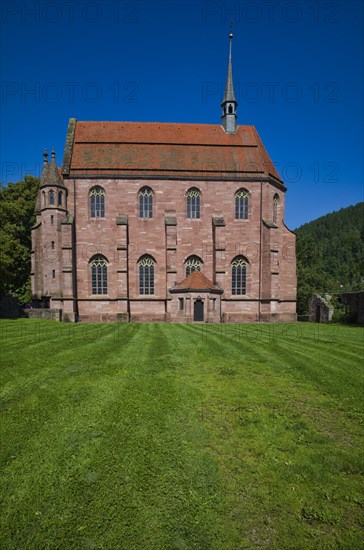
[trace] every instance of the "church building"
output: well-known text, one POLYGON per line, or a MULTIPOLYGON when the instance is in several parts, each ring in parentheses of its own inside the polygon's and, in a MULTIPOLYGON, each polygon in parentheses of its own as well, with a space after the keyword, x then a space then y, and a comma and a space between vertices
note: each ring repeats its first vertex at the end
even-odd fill
POLYGON ((46 151, 36 207, 36 222, 32 230, 32 289, 34 306, 58 310, 64 321, 102 321, 219 322, 296 321, 296 280, 295 235, 284 224, 286 187, 275 168, 254 126, 237 124, 237 104, 233 83, 231 50, 232 38, 231 33, 226 87, 223 99, 221 124, 104 122, 69 120, 62 169, 58 168, 53 150, 50 163, 46 151))

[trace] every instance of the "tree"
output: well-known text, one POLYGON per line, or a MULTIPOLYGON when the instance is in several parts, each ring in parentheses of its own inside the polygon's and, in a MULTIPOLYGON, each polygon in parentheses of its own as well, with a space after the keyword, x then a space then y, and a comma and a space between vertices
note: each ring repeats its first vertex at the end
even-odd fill
POLYGON ((0 240, 1 244, 0 257, 0 295, 10 295, 18 299, 22 306, 31 300, 30 272, 31 234, 31 228, 35 220, 34 212, 36 199, 39 186, 39 178, 32 177, 26 175, 23 180, 16 183, 10 183, 0 189, 0 240))
POLYGON ((309 296, 314 293, 325 294, 339 293, 346 291, 358 291, 364 288, 363 272, 364 244, 363 236, 364 202, 324 216, 302 226, 296 230, 297 242, 297 276, 298 280, 297 303, 297 314, 307 313, 309 296))

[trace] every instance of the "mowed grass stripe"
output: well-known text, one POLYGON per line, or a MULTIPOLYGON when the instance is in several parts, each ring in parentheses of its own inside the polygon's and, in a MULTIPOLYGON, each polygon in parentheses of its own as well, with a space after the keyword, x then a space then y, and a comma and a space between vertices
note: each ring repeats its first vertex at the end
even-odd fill
MULTIPOLYGON (((361 407, 363 394, 361 385, 357 383, 358 377, 362 376, 363 354, 359 346, 357 351, 349 353, 342 349, 342 344, 340 338, 334 338, 332 333, 327 335, 330 339, 323 337, 320 341, 314 337, 310 340, 303 339, 301 333, 298 338, 285 338, 284 333, 267 335, 267 339, 258 341, 255 337, 249 339, 249 332, 236 332, 231 334, 228 330, 221 333, 220 338, 215 332, 210 333, 212 338, 218 339, 220 343, 229 342, 236 348, 243 358, 254 357, 258 360, 266 360, 272 368, 277 369, 288 368, 291 375, 297 382, 300 380, 305 382, 318 384, 325 392, 334 395, 342 395, 343 390, 357 400, 357 406, 361 407)), ((205 332, 205 342, 208 337, 209 332, 205 332)))
MULTIPOLYGON (((360 548, 363 503, 360 455, 360 414, 356 392, 342 385, 342 369, 348 369, 359 387, 362 382, 357 355, 363 330, 353 328, 340 332, 333 343, 333 327, 320 327, 319 334, 314 325, 285 325, 272 329, 272 325, 229 326, 133 324, 73 326, 70 334, 48 330, 46 342, 23 342, 23 350, 4 342, 3 381, 8 390, 4 398, 3 457, 3 538, 6 548, 33 547, 66 548, 316 548, 335 547, 360 548), (339 359, 327 370, 337 350, 339 359), (293 336, 301 326, 300 339, 293 336)), ((41 322, 44 329, 55 324, 41 322)))
POLYGON ((28 430, 31 423, 38 426, 37 430, 31 429, 29 440, 12 441, 9 432, 4 438, 16 454, 10 456, 3 481, 8 494, 14 479, 20 477, 25 481, 8 497, 22 503, 15 515, 9 515, 6 524, 8 540, 14 540, 14 548, 25 538, 30 544, 46 536, 66 538, 75 547, 90 544, 112 546, 121 539, 130 547, 151 544, 166 546, 183 544, 185 539, 207 547, 217 530, 219 514, 205 514, 206 505, 216 500, 219 482, 214 462, 204 450, 202 434, 191 413, 191 396, 184 384, 179 386, 166 370, 159 352, 167 352, 165 337, 159 325, 138 326, 133 331, 134 337, 126 345, 124 339, 112 349, 107 349, 108 355, 103 378, 92 367, 97 367, 99 352, 91 362, 83 357, 78 370, 72 365, 71 372, 60 378, 58 365, 68 359, 70 351, 60 348, 52 363, 57 373, 57 388, 49 389, 47 397, 39 388, 36 397, 29 399, 14 416, 22 415, 28 430), (24 514, 30 507, 35 509, 35 516, 24 520, 24 514), (128 360, 130 346, 136 363, 134 369, 128 360), (99 514, 100 520, 95 524, 95 513, 99 514), (88 537, 90 530, 97 535, 88 537), (192 490, 195 499, 190 502, 192 490), (113 522, 118 518, 117 529, 113 522))
MULTIPOLYGON (((323 396, 319 387, 312 386, 310 377, 306 382, 301 375, 303 365, 290 350, 291 342, 281 342, 281 346, 270 346, 261 342, 258 350, 254 349, 259 343, 244 342, 231 338, 225 333, 222 341, 232 343, 241 355, 241 363, 230 357, 225 371, 212 366, 210 387, 219 387, 219 392, 205 397, 204 417, 216 434, 220 433, 220 444, 215 447, 231 486, 231 494, 237 493, 233 499, 232 507, 241 512, 241 517, 245 516, 246 500, 254 494, 253 501, 262 500, 261 510, 268 518, 259 529, 251 523, 250 528, 274 545, 274 537, 268 535, 273 529, 272 511, 276 506, 276 493, 281 495, 280 509, 285 511, 288 517, 293 513, 296 517, 319 516, 322 523, 345 523, 345 516, 352 514, 358 522, 362 515, 355 502, 361 502, 361 455, 360 448, 362 431, 353 417, 350 422, 337 411, 338 402, 333 401, 329 391, 323 396), (244 491, 239 483, 240 476, 234 477, 242 463, 246 466, 244 477, 250 487, 249 495, 244 491), (347 505, 346 484, 348 474, 351 478, 353 503, 347 505), (260 354, 261 366, 252 368, 249 359, 253 348, 254 355, 260 354), (230 383, 224 384, 221 378, 224 374, 230 377, 230 383), (234 439, 230 454, 226 440, 234 439), (351 451, 350 461, 347 455, 348 444, 351 451), (251 381, 247 392, 246 384, 249 377, 251 381), (297 381, 291 378, 300 373, 297 381), (339 500, 344 511, 338 506, 339 500), (278 370, 278 363, 283 363, 278 370)), ((306 534, 301 523, 293 521, 281 525, 278 547, 289 547, 293 535, 306 534)), ((207 341, 217 366, 222 342, 212 330, 207 341)), ((324 544, 335 545, 336 534, 333 528, 332 538, 324 544)), ((347 547, 356 547, 348 532, 347 547)), ((242 527, 242 534, 249 530, 249 524, 242 527)), ((343 399, 350 403, 350 397, 343 399)), ((311 353, 307 359, 312 360, 311 353)))

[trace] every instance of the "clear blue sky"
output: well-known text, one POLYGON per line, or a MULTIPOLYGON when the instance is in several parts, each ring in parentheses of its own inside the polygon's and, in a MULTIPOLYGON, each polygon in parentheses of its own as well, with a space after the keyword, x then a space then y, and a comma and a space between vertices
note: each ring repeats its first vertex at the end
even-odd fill
POLYGON ((1 0, 1 74, 2 80, 1 113, 1 182, 16 181, 27 173, 39 175, 43 148, 56 147, 58 164, 62 162, 68 119, 94 120, 220 123, 220 108, 227 68, 229 20, 233 21, 233 70, 238 102, 238 124, 254 124, 288 188, 287 197, 286 223, 292 228, 332 211, 363 200, 363 1, 294 1, 267 0, 242 2, 186 0, 181 1, 43 0, 37 1, 1 0))

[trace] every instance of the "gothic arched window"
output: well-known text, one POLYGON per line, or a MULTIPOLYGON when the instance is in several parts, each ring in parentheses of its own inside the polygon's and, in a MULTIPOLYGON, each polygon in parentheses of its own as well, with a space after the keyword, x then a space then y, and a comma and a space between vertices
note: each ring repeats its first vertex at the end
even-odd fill
POLYGON ((107 294, 108 290, 107 270, 108 262, 103 256, 99 255, 93 258, 90 263, 91 267, 92 294, 96 295, 100 295, 107 294))
POLYGON ((185 264, 185 269, 186 277, 191 273, 195 271, 201 271, 203 264, 202 260, 197 256, 191 256, 186 259, 185 264))
POLYGON ((248 210, 249 194, 247 190, 245 189, 239 189, 235 194, 235 219, 248 219, 248 210))
POLYGON ((58 205, 60 206, 62 205, 62 201, 63 197, 62 196, 62 192, 59 192, 58 195, 58 205))
POLYGON ((201 193, 199 189, 195 188, 191 188, 186 192, 187 206, 187 218, 191 219, 195 219, 200 218, 200 201, 201 193))
POLYGON ((149 295, 154 294, 154 283, 155 261, 150 255, 146 255, 139 259, 138 263, 139 267, 139 293, 145 295, 149 295))
POLYGON ((273 198, 273 223, 275 223, 276 224, 278 220, 278 216, 279 200, 279 195, 276 193, 273 198))
POLYGON ((53 190, 49 191, 49 205, 54 205, 55 199, 53 190))
POLYGON ((95 186, 97 187, 92 188, 90 192, 90 212, 91 218, 101 218, 105 217, 105 192, 103 188, 99 186, 95 186))
POLYGON ((140 218, 153 218, 153 192, 151 188, 147 187, 143 187, 139 192, 139 214, 140 218))
POLYGON ((245 295, 247 286, 247 267, 248 263, 246 259, 241 256, 237 256, 233 261, 231 265, 232 283, 232 295, 245 295))

